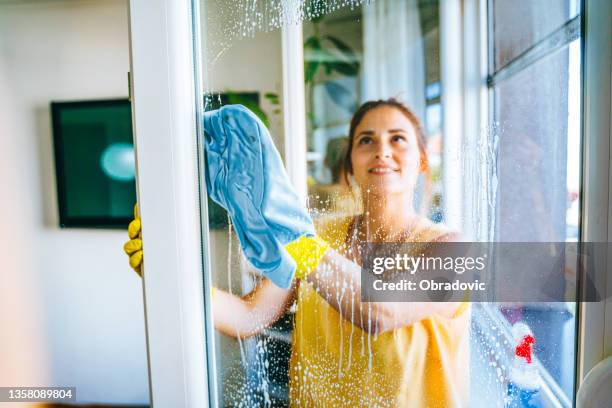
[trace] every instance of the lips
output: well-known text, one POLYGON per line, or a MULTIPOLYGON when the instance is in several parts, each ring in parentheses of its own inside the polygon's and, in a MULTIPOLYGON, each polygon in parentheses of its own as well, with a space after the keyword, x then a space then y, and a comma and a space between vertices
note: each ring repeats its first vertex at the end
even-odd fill
POLYGON ((377 174, 381 175, 394 173, 399 171, 399 169, 395 169, 391 167, 385 166, 378 166, 368 170, 369 173, 373 174, 377 174))

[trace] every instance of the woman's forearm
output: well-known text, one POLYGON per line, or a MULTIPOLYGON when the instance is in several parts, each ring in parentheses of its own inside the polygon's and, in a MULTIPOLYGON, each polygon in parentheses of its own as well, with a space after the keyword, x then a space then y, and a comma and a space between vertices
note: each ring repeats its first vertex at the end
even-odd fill
POLYGON ((236 338, 246 338, 257 334, 275 322, 284 312, 291 297, 291 290, 280 289, 266 279, 247 295, 240 297, 219 289, 215 289, 213 300, 213 317, 215 328, 224 334, 236 338))
POLYGON ((264 315, 254 313, 252 305, 246 300, 219 289, 215 289, 215 293, 213 301, 213 317, 215 328, 224 334, 236 338, 246 338, 258 333, 257 328, 263 324, 258 319, 263 319, 264 315))
POLYGON ((346 319, 371 334, 379 333, 411 325, 433 315, 452 317, 459 303, 454 302, 361 302, 361 267, 330 248, 317 267, 306 279, 329 304, 333 307, 346 319))

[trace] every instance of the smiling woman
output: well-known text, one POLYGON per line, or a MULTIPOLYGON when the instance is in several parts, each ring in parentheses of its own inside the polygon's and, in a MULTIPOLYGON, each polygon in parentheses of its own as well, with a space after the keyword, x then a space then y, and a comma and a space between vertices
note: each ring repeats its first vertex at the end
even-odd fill
POLYGON ((464 303, 409 303, 361 302, 361 262, 359 245, 365 242, 439 242, 456 240, 457 234, 418 215, 411 205, 418 176, 427 170, 424 139, 419 122, 407 107, 395 99, 367 102, 358 109, 351 123, 346 163, 349 184, 361 192, 363 213, 356 216, 331 218, 317 223, 317 232, 331 247, 312 266, 312 273, 296 274, 298 278, 288 290, 279 288, 264 278, 253 291, 241 298, 217 289, 213 301, 215 327, 226 335, 241 338, 253 336, 274 323, 284 312, 293 299, 297 300, 289 378, 291 404, 310 406, 401 406, 422 407, 434 404, 451 407, 468 405, 469 376, 458 372, 458 367, 469 367, 469 306, 464 303))
POLYGON ((371 202, 365 203, 369 211, 375 210, 376 214, 372 214, 375 220, 384 214, 402 217, 405 228, 415 216, 413 205, 414 191, 419 175, 428 172, 429 168, 423 131, 420 122, 410 109, 396 99, 369 101, 364 104, 356 111, 351 122, 349 133, 349 146, 345 160, 346 176, 352 175, 356 183, 370 200, 380 199, 379 203, 398 205, 400 207, 384 210, 378 206, 372 207, 371 202), (392 196, 397 196, 392 200, 388 200, 392 196))

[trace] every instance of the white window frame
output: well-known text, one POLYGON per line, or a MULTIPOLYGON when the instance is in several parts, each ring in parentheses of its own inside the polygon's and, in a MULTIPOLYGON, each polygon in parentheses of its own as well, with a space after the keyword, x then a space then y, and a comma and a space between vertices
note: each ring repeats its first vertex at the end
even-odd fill
POLYGON ((463 193, 464 184, 460 176, 463 162, 462 149, 464 141, 464 134, 463 119, 465 115, 463 94, 464 84, 462 76, 463 70, 457 67, 464 67, 463 54, 462 0, 448 0, 440 2, 440 67, 443 147, 442 158, 443 209, 445 225, 457 230, 462 230, 470 224, 463 216, 464 207, 463 198, 468 195, 463 193))
MULTIPOLYGON (((291 24, 285 24, 282 28, 282 54, 283 76, 283 107, 284 129, 284 152, 285 166, 290 180, 300 197, 305 201, 307 197, 306 120, 304 70, 303 39, 303 27, 301 23, 296 22, 291 24)), ((286 5, 291 6, 296 1, 286 0, 286 5)))
MULTIPOLYGON (((474 241, 486 241, 488 237, 488 230, 486 222, 476 222, 489 219, 489 210, 486 197, 479 189, 484 184, 473 180, 464 181, 458 174, 464 174, 468 159, 463 153, 475 151, 487 135, 485 131, 488 127, 487 52, 487 9, 485 0, 446 0, 440 2, 440 40, 441 100, 443 116, 443 170, 444 212, 446 224, 461 231, 465 238, 474 241)), ((486 174, 486 163, 470 163, 481 166, 479 174, 486 174)))
POLYGON ((197 11, 197 3, 186 0, 130 0, 131 94, 136 155, 137 189, 142 221, 143 248, 145 255, 143 277, 150 398, 151 405, 157 407, 190 407, 216 405, 214 376, 207 376, 208 357, 213 358, 214 335, 210 322, 210 300, 203 286, 209 287, 209 269, 207 233, 207 206, 200 204, 200 181, 198 175, 198 126, 203 98, 195 93, 199 86, 198 61, 194 54, 194 42, 198 37, 193 13, 197 11))
MULTIPOLYGON (((611 83, 610 79, 612 47, 610 43, 612 36, 612 3, 607 1, 583 0, 582 7, 583 42, 582 83, 583 101, 582 99, 583 164, 582 183, 581 240, 587 242, 612 242, 612 203, 609 196, 612 191, 612 164, 610 160, 612 153, 612 143, 610 143, 611 83)), ((578 315, 579 319, 577 377, 577 389, 589 371, 600 361, 612 354, 612 301, 609 297, 599 302, 579 302, 578 315)), ((612 259, 607 257, 607 268, 607 281, 594 282, 597 288, 607 288, 607 295, 612 294, 612 259)))

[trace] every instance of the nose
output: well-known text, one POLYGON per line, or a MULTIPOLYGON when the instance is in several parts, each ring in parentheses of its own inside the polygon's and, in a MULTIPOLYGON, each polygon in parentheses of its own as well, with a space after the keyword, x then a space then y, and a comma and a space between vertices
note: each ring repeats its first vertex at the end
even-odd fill
POLYGON ((386 143, 380 143, 376 151, 376 158, 378 159, 391 157, 391 151, 390 146, 386 143))

